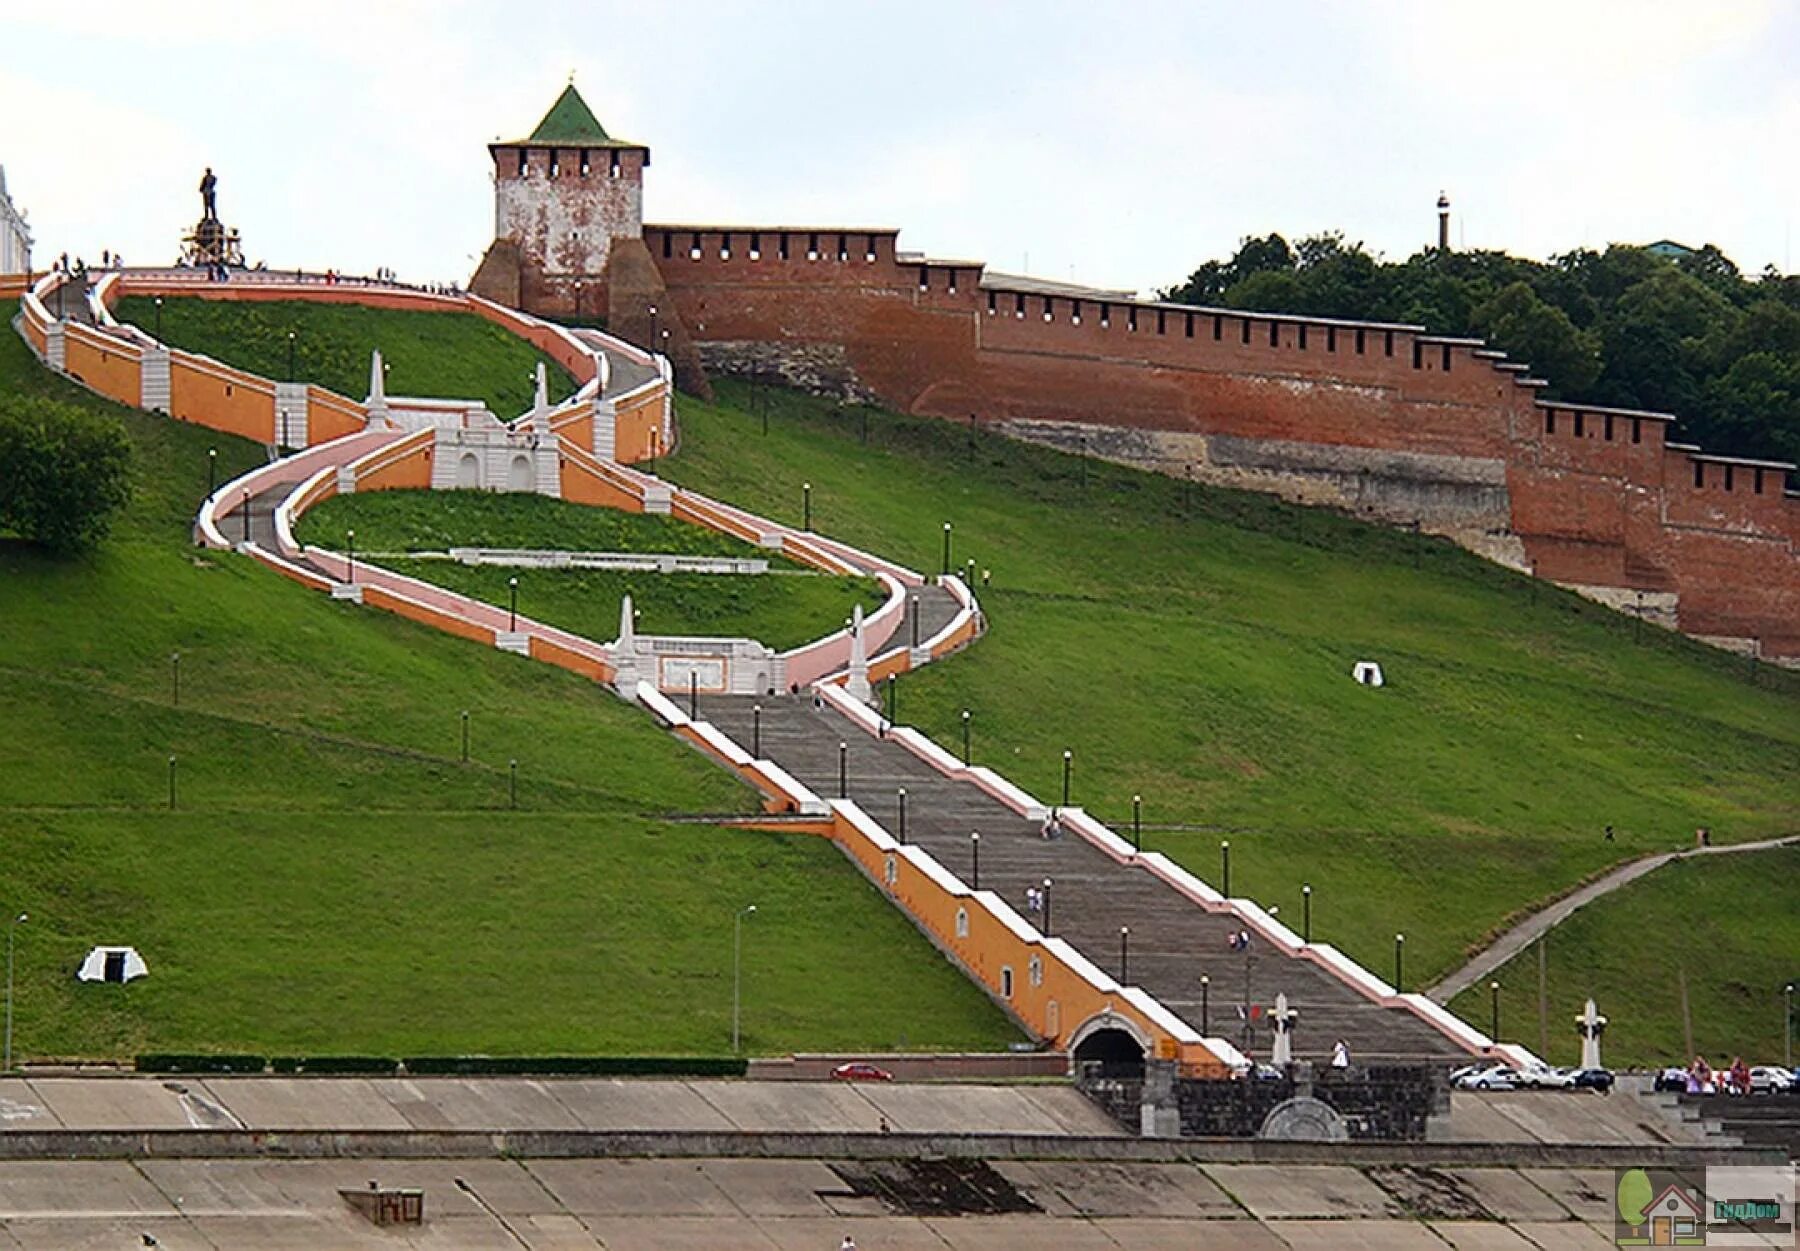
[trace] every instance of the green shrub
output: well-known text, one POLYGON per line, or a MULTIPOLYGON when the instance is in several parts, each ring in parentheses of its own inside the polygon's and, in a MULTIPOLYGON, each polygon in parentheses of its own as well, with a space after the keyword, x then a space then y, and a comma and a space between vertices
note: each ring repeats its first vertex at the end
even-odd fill
POLYGON ((260 1055, 191 1053, 148 1053, 135 1057, 135 1069, 141 1073, 171 1074, 178 1073, 207 1074, 262 1073, 267 1065, 267 1058, 260 1055))
POLYGON ((339 1075, 355 1074, 392 1076, 397 1070, 399 1062, 392 1058, 368 1056, 343 1055, 339 1056, 279 1056, 271 1059, 271 1067, 275 1073, 292 1074, 339 1075))
POLYGON ((106 534, 113 517, 130 499, 131 448, 126 431, 118 420, 39 396, 0 395, 0 530, 64 553, 96 542, 106 534))
POLYGON ((587 1056, 561 1057, 516 1057, 450 1056, 446 1057, 408 1057, 404 1062, 407 1072, 414 1075, 558 1075, 741 1077, 748 1071, 746 1059, 725 1057, 587 1056))

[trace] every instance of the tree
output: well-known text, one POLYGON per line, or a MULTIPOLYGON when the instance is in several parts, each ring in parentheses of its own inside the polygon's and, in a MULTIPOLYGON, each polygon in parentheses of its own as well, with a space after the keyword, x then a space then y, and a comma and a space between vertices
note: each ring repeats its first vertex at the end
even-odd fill
POLYGON ((1620 1176, 1616 1193, 1617 1215, 1622 1222, 1633 1228, 1633 1237, 1638 1236, 1639 1230, 1647 1221, 1647 1209, 1656 1196, 1648 1175, 1643 1169, 1634 1168, 1624 1171, 1620 1176))
POLYGON ((0 530, 64 554, 99 541, 106 533, 115 514, 129 500, 132 453, 127 434, 118 421, 66 404, 35 396, 0 396, 0 465, 7 467, 0 479, 0 530))
POLYGON ((1530 364, 1535 373, 1549 381, 1560 394, 1575 395, 1586 391, 1600 374, 1601 364, 1597 335, 1579 330, 1562 310, 1544 302, 1526 282, 1511 283, 1474 311, 1474 324, 1487 338, 1515 359, 1530 364))

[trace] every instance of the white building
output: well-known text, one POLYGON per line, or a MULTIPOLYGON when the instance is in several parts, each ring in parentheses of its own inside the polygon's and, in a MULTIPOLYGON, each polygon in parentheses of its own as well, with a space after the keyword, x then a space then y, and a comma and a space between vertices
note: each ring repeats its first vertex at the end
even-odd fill
POLYGON ((0 165, 0 275, 27 273, 31 272, 30 255, 32 239, 27 223, 11 202, 6 187, 4 167, 0 165))

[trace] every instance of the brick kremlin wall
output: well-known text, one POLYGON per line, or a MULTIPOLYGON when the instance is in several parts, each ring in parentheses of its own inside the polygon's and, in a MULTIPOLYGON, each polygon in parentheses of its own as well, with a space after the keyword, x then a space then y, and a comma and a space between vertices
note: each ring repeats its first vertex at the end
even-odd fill
POLYGON ((1499 560, 1672 623, 1688 633, 1778 659, 1800 660, 1800 497, 1786 492, 1785 466, 1717 457, 1669 440, 1672 415, 1547 403, 1524 367, 1477 341, 1430 335, 1417 327, 1158 305, 1108 293, 986 273, 980 262, 927 259, 899 252, 896 230, 644 225, 642 237, 684 335, 712 370, 786 379, 813 389, 872 398, 903 411, 983 424, 1206 481, 1273 491, 1392 522, 1417 522, 1499 560))

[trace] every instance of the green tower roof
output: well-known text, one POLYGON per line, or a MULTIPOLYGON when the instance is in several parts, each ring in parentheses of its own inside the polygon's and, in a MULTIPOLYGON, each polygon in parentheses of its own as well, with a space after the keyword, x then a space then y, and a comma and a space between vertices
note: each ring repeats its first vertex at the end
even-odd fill
POLYGON ((529 136, 529 141, 536 144, 574 146, 602 146, 614 143, 571 82, 529 136))

